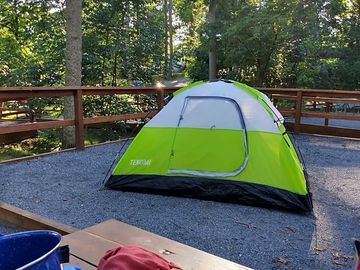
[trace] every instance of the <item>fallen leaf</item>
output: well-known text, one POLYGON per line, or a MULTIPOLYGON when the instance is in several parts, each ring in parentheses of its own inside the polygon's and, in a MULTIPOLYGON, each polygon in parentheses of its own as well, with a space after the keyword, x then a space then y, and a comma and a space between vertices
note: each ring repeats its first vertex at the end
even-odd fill
POLYGON ((247 223, 236 221, 236 223, 240 224, 248 228, 249 229, 254 229, 258 228, 254 225, 247 223))
POLYGON ((348 264, 348 260, 354 260, 355 258, 354 256, 350 256, 341 254, 338 252, 332 252, 332 257, 333 255, 332 262, 333 264, 339 266, 347 266, 348 264))
POLYGON ((347 262, 342 262, 337 260, 333 258, 332 261, 333 264, 339 266, 347 266, 347 262))
POLYGON ((328 249, 324 248, 314 247, 313 250, 313 255, 318 255, 321 253, 319 252, 324 252, 328 249))
POLYGON ((296 232, 296 228, 290 227, 287 226, 286 229, 294 233, 296 232))
POLYGON ((314 251, 323 252, 327 250, 328 249, 324 248, 316 247, 313 249, 314 251))
POLYGON ((273 259, 272 262, 274 263, 278 263, 286 265, 289 263, 289 259, 284 257, 277 257, 273 259))

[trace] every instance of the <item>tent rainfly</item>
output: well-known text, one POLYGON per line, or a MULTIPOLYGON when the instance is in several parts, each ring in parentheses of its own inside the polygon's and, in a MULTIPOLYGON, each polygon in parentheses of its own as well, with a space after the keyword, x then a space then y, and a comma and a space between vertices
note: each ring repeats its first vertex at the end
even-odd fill
POLYGON ((190 197, 202 199, 298 210, 306 212, 312 210, 312 202, 306 179, 306 175, 295 148, 283 125, 284 119, 266 95, 244 84, 230 81, 216 81, 214 82, 197 82, 175 92, 171 101, 151 120, 143 127, 113 170, 112 174, 105 184, 108 188, 121 190, 190 197))

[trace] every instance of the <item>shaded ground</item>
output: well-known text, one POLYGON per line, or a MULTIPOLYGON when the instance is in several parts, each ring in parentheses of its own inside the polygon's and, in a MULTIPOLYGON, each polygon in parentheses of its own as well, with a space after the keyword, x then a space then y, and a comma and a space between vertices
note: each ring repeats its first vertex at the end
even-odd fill
MULTIPOLYGON (((329 121, 328 125, 334 127, 340 127, 347 128, 360 129, 360 121, 349 120, 345 120, 329 119, 329 121)), ((307 124, 324 125, 324 119, 322 118, 314 118, 302 117, 301 119, 301 123, 303 124, 307 124)), ((292 118, 287 118, 286 121, 290 122, 294 122, 294 119, 292 118)))
POLYGON ((231 260, 258 269, 353 269, 354 259, 353 238, 360 238, 360 204, 359 200, 360 188, 360 141, 337 138, 301 135, 296 137, 308 169, 316 218, 279 211, 246 206, 189 199, 113 191, 100 189, 101 183, 121 145, 117 143, 90 148, 80 152, 68 152, 52 155, 35 160, 10 165, 6 164, 0 165, 0 200, 58 221, 74 226, 83 228, 108 219, 114 218, 231 260))

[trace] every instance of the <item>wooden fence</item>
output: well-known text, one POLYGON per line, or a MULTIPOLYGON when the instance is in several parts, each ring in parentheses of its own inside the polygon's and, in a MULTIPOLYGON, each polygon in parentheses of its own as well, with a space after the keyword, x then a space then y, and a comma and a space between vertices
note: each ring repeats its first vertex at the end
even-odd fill
MULTIPOLYGON (((92 118, 84 118, 83 103, 82 95, 137 95, 141 94, 150 95, 157 95, 158 109, 159 111, 164 105, 164 96, 179 89, 175 87, 160 88, 152 87, 135 87, 131 88, 111 87, 22 87, 20 88, 0 88, 0 102, 38 97, 55 97, 74 96, 75 119, 69 119, 53 121, 47 121, 28 123, 22 123, 11 125, 0 125, 0 135, 14 133, 69 126, 75 126, 76 138, 76 149, 84 149, 84 125, 151 117, 155 115, 158 111, 108 116, 100 116, 92 118)), ((352 104, 360 107, 360 91, 348 91, 305 89, 265 88, 257 88, 265 93, 272 99, 274 103, 280 106, 280 110, 283 115, 294 118, 294 122, 287 122, 287 128, 297 134, 302 133, 318 134, 349 137, 356 138, 360 138, 360 129, 328 126, 329 119, 336 119, 356 121, 360 121, 360 113, 337 113, 331 112, 331 107, 335 104, 352 104), (302 123, 301 117, 320 118, 324 118, 324 125, 306 124, 302 123), (314 110, 320 105, 324 107, 324 111, 319 112, 306 110, 306 104, 310 104, 314 110), (293 105, 287 108, 283 108, 284 101, 293 105)))
POLYGON ((7 134, 52 128, 56 128, 68 126, 75 126, 76 140, 76 149, 84 149, 84 125, 94 124, 117 121, 122 121, 132 119, 139 119, 147 117, 153 117, 158 111, 130 114, 107 116, 100 116, 92 118, 84 118, 83 103, 82 95, 87 95, 138 95, 142 94, 149 95, 157 95, 158 107, 160 110, 164 105, 164 95, 178 90, 178 88, 170 87, 166 88, 144 87, 123 88, 119 87, 28 87, 14 88, 0 88, 0 102, 12 100, 20 100, 37 97, 57 97, 72 96, 74 97, 75 119, 69 119, 53 121, 47 121, 27 123, 22 123, 11 125, 4 125, 0 126, 0 135, 7 134))
POLYGON ((287 129, 294 132, 295 134, 304 133, 326 135, 346 137, 356 138, 360 138, 360 122, 353 122, 355 127, 352 128, 329 126, 329 119, 356 121, 360 121, 360 91, 327 90, 311 89, 272 88, 257 88, 268 95, 277 106, 284 117, 293 117, 295 121, 286 123, 287 129), (338 105, 343 104, 352 105, 353 113, 337 112, 331 112, 336 103, 338 105), (302 123, 302 117, 311 118, 317 118, 324 119, 324 125, 314 124, 308 124, 302 123), (283 108, 280 101, 289 101, 293 102, 293 106, 289 108, 283 108), (316 111, 319 105, 323 106, 323 111, 316 111), (306 104, 307 104, 313 108, 306 110, 306 104))

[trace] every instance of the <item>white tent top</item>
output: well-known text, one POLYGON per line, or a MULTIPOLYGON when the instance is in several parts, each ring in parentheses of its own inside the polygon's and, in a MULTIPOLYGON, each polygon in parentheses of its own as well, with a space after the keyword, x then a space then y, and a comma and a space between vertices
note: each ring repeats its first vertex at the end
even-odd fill
POLYGON ((181 121, 181 127, 185 127, 204 128, 209 127, 204 122, 207 118, 216 123, 216 129, 231 129, 235 130, 244 129, 238 114, 235 110, 239 109, 244 119, 245 125, 247 131, 256 131, 274 133, 280 133, 276 120, 284 120, 280 113, 273 105, 267 96, 261 93, 257 99, 238 86, 232 83, 221 81, 217 81, 196 85, 174 96, 171 104, 164 107, 146 126, 149 127, 169 127, 174 128, 179 126, 179 115, 184 116, 190 111, 195 115, 199 115, 199 119, 192 118, 181 121), (203 105, 201 104, 206 96, 207 101, 203 105), (225 122, 223 118, 225 114, 227 118, 225 122), (270 110, 268 110, 263 106, 268 106, 270 110), (201 100, 195 97, 203 97, 201 100), (207 117, 202 116, 207 115, 207 117))

